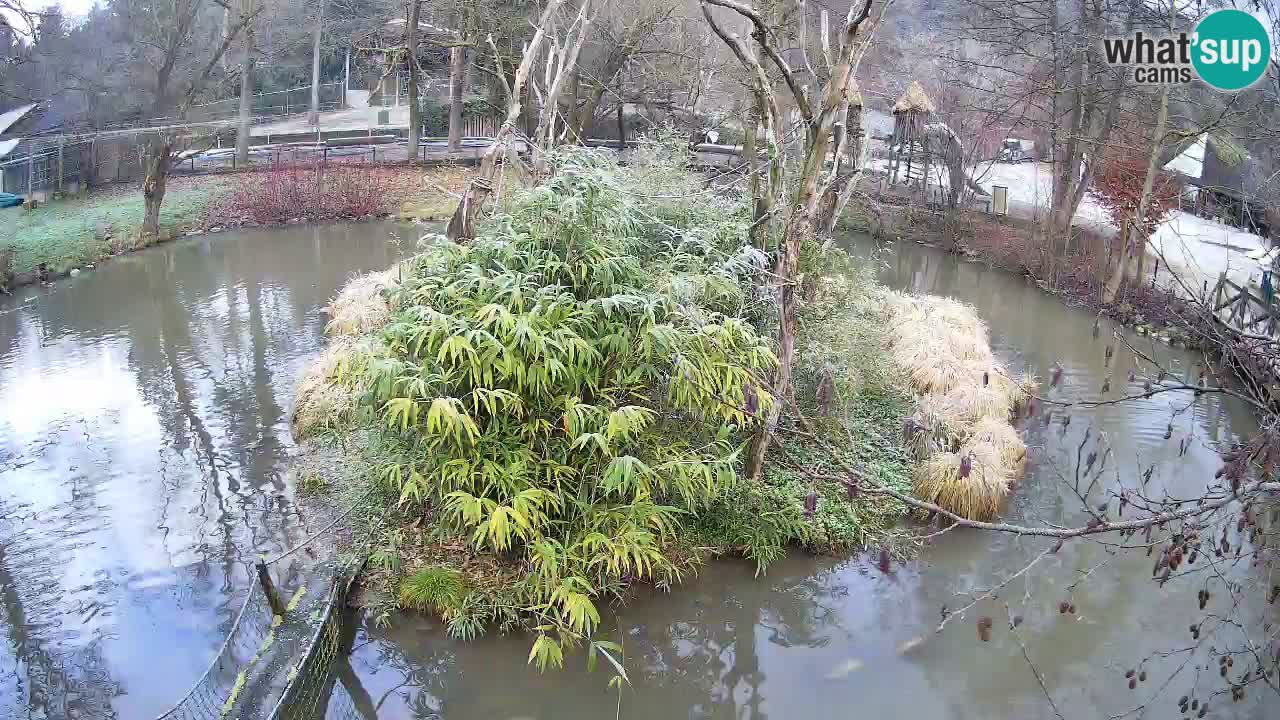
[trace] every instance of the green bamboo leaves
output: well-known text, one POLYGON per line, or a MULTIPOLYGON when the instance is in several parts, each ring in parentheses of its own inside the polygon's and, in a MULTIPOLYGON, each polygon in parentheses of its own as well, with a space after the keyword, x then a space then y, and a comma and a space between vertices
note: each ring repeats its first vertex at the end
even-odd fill
POLYGON ((680 576, 671 552, 684 524, 733 487, 743 428, 756 422, 775 400, 755 382, 777 363, 769 345, 744 318, 731 314, 749 294, 748 281, 723 271, 742 239, 729 232, 694 233, 697 248, 674 241, 655 254, 653 237, 671 238, 680 228, 658 220, 618 185, 618 170, 584 154, 581 167, 527 193, 491 223, 488 234, 462 246, 439 241, 405 264, 406 274, 389 293, 393 316, 380 335, 385 354, 372 356, 360 369, 364 398, 381 413, 381 427, 402 451, 382 472, 405 505, 437 508, 436 516, 468 538, 473 548, 528 567, 530 612, 541 621, 529 661, 545 668, 563 662, 562 643, 589 638, 601 620, 594 600, 636 578, 670 580, 680 576), (669 292, 677 276, 689 292, 669 292))

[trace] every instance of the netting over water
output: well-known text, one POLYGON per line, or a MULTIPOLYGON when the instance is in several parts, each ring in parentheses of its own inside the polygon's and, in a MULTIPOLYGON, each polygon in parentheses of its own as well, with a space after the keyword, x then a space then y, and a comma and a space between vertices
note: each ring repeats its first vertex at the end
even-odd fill
POLYGON ((334 665, 346 662, 344 601, 350 582, 313 579, 310 584, 280 593, 280 614, 275 613, 261 584, 253 583, 223 645, 208 670, 172 709, 159 716, 156 720, 216 720, 272 718, 301 719, 324 718, 335 683, 334 665))

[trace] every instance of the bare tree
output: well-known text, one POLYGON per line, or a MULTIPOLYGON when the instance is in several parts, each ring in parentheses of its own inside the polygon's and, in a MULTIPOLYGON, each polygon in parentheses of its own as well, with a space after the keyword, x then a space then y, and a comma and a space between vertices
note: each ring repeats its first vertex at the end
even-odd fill
POLYGON ((222 17, 228 6, 218 0, 120 0, 112 6, 130 40, 126 61, 128 76, 135 87, 146 94, 146 110, 160 125, 148 139, 145 157, 143 237, 156 237, 159 233, 160 211, 174 154, 176 139, 191 132, 182 126, 193 103, 215 80, 215 72, 228 49, 236 43, 259 9, 239 8, 223 27, 222 17))
POLYGON ((418 61, 419 37, 419 28, 421 9, 421 0, 409 0, 407 9, 404 36, 405 56, 408 67, 408 88, 409 122, 407 141, 408 158, 412 159, 417 156, 422 122, 419 95, 420 66, 418 61))
POLYGON ((324 26, 324 20, 325 0, 318 0, 316 7, 314 37, 312 54, 311 77, 310 109, 308 117, 308 123, 318 128, 319 122, 319 111, 320 101, 319 96, 321 45, 324 26))
MULTIPOLYGON (((245 25, 243 33, 238 114, 236 145, 236 161, 245 167, 249 161, 254 89, 254 74, 256 62, 255 34, 256 22, 252 20, 245 25)), ((240 13, 252 16, 255 12, 255 0, 241 0, 240 13)))
POLYGON ((562 117, 560 109, 560 97, 569 78, 576 76, 578 58, 594 17, 592 0, 583 0, 562 38, 554 36, 554 17, 547 57, 544 68, 542 89, 536 80, 531 80, 531 86, 541 105, 541 110, 534 140, 534 174, 539 177, 546 172, 546 152, 556 144, 558 137, 556 130, 558 120, 562 117))
MULTIPOLYGON (((474 238, 474 221, 482 206, 494 190, 494 182, 497 171, 497 160, 506 154, 509 142, 521 117, 523 90, 538 57, 552 19, 560 7, 562 0, 548 0, 535 27, 535 32, 525 47, 521 61, 515 71, 513 80, 509 84, 501 67, 496 68, 495 76, 499 78, 508 101, 507 111, 504 121, 495 134, 495 138, 482 157, 479 171, 470 183, 450 220, 446 232, 448 238, 456 243, 474 238)), ((495 59, 501 57, 491 34, 486 40, 495 59)))
MULTIPOLYGON (((801 119, 804 135, 804 150, 776 262, 772 284, 778 296, 779 318, 779 365, 771 384, 783 398, 790 393, 795 350, 798 268, 801 245, 805 239, 816 236, 819 202, 837 180, 838 170, 824 174, 824 162, 835 139, 837 157, 843 156, 847 134, 833 134, 836 118, 847 111, 856 65, 866 47, 857 36, 871 14, 872 0, 850 7, 838 36, 836 57, 825 83, 813 77, 815 88, 811 96, 799 71, 792 68, 783 55, 771 26, 755 8, 733 0, 700 0, 703 13, 712 30, 727 45, 742 65, 753 73, 752 92, 763 115, 770 168, 769 196, 780 198, 785 190, 781 163, 782 129, 786 122, 761 55, 771 63, 787 87, 801 119), (731 11, 750 22, 755 51, 736 33, 726 30, 713 14, 712 5, 731 11)), ((753 479, 761 478, 764 460, 783 405, 775 402, 764 425, 753 438, 746 468, 753 479)))

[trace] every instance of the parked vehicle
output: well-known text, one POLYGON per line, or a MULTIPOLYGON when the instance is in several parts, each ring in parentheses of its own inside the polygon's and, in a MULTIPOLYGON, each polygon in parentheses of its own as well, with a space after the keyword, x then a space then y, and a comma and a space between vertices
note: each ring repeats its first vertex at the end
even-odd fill
POLYGON ((1009 138, 1003 141, 998 157, 999 162, 1012 163, 1030 162, 1034 160, 1034 143, 1028 140, 1009 138))
POLYGON ((21 205, 23 201, 22 197, 9 193, 0 192, 0 208, 7 208, 21 205))

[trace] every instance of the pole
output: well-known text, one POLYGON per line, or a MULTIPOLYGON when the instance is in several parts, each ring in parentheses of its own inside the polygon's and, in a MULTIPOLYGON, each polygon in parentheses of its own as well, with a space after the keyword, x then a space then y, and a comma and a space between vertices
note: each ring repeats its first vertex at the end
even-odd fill
POLYGON ((255 564, 258 577, 266 598, 272 610, 273 614, 283 616, 285 612, 285 607, 280 598, 264 562, 260 561, 255 564))
POLYGON ((323 25, 324 0, 320 0, 318 4, 314 39, 312 63, 312 76, 310 105, 309 124, 319 126, 319 86, 320 64, 320 53, 323 25))
POLYGON ((347 105, 347 96, 349 88, 350 70, 350 55, 351 57, 350 46, 346 50, 344 62, 344 76, 342 92, 342 105, 345 109, 347 105))

